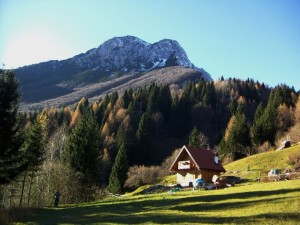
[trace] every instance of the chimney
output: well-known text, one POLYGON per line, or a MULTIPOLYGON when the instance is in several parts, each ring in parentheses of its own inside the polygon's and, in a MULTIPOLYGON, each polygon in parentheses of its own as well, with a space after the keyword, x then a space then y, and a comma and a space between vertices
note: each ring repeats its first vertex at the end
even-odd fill
POLYGON ((218 156, 217 152, 214 156, 214 161, 217 165, 219 160, 218 158, 218 156))

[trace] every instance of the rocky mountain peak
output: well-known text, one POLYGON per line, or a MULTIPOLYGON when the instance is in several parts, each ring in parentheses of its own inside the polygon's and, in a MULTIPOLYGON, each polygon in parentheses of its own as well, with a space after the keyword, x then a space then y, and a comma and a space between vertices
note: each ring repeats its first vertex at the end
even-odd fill
POLYGON ((127 45, 131 45, 135 43, 136 44, 141 44, 148 45, 150 44, 136 37, 127 35, 129 36, 119 37, 115 37, 106 41, 101 45, 100 45, 98 49, 103 48, 108 48, 112 49, 116 48, 120 48, 127 45))
MULTIPOLYGON (((59 61, 55 60, 27 66, 16 69, 16 75, 20 82, 20 85, 23 92, 22 101, 29 102, 40 101, 72 94, 89 85, 94 85, 108 81, 112 82, 105 86, 105 90, 110 89, 112 84, 117 78, 125 77, 123 82, 143 76, 149 72, 155 77, 151 72, 156 72, 153 70, 166 69, 166 72, 161 73, 157 81, 167 79, 173 80, 170 77, 165 75, 167 71, 174 67, 179 67, 183 69, 171 70, 175 73, 181 75, 182 71, 189 71, 190 77, 197 78, 202 77, 207 80, 211 80, 210 76, 207 72, 200 68, 195 67, 188 58, 186 53, 177 41, 168 39, 164 39, 158 42, 151 44, 133 36, 126 36, 122 37, 115 37, 106 41, 98 47, 68 59, 59 61)), ((104 88, 97 88, 98 92, 104 88)), ((188 74, 185 80, 189 79, 188 74)))
POLYGON ((175 54, 178 62, 178 65, 191 68, 196 68, 189 60, 184 50, 176 40, 164 39, 153 44, 150 44, 134 36, 125 36, 123 37, 115 37, 105 42, 97 48, 89 51, 85 54, 82 54, 74 58, 76 65, 81 68, 89 68, 96 67, 102 70, 109 71, 124 71, 122 72, 130 71, 141 72, 148 71, 165 66, 165 62, 172 56, 175 54))

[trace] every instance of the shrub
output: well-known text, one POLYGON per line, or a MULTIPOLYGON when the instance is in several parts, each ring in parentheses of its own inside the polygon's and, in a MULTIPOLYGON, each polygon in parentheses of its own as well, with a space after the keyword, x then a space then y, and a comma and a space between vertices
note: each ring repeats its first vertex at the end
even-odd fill
POLYGON ((164 161, 161 165, 161 176, 166 176, 170 174, 170 169, 172 165, 179 153, 181 149, 177 149, 175 150, 174 150, 172 154, 164 160, 164 161))
POLYGON ((267 141, 265 142, 261 145, 258 147, 258 153, 261 153, 266 152, 270 150, 272 146, 270 142, 267 141))
POLYGON ((300 168, 300 153, 293 153, 295 154, 291 154, 289 155, 288 164, 294 167, 295 168, 300 168))
POLYGON ((130 167, 128 173, 128 177, 125 183, 125 187, 128 187, 134 189, 139 187, 140 186, 148 184, 155 184, 158 180, 161 174, 161 167, 157 166, 149 166, 151 167, 139 166, 135 165, 135 166, 130 167))

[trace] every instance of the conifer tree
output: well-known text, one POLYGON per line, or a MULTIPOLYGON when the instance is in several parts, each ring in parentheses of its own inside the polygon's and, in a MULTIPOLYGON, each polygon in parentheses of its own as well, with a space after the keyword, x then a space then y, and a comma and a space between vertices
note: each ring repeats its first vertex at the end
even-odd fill
POLYGON ((189 136, 189 146, 192 147, 200 147, 200 142, 199 137, 198 137, 200 133, 199 132, 197 128, 195 127, 194 127, 191 132, 189 136))
POLYGON ((250 144, 249 141, 249 130, 246 119, 245 114, 240 112, 236 114, 236 119, 232 127, 229 131, 229 134, 226 143, 226 148, 229 149, 234 158, 240 157, 243 153, 242 151, 244 147, 248 146, 250 144))
POLYGON ((45 155, 44 156, 45 144, 46 136, 47 132, 46 128, 43 128, 43 125, 39 119, 38 118, 30 128, 27 134, 26 139, 24 144, 24 148, 26 156, 28 167, 34 170, 39 166, 41 165, 44 159, 45 155))
POLYGON ((117 92, 113 92, 110 96, 110 102, 112 105, 113 107, 118 99, 118 93, 117 92))
POLYGON ((158 109, 159 104, 158 106, 158 104, 159 90, 157 86, 155 85, 151 88, 147 103, 147 111, 148 111, 150 115, 157 111, 158 109))
POLYGON ((21 150, 21 146, 23 142, 23 134, 20 123, 18 119, 18 114, 19 98, 20 96, 18 88, 18 83, 14 75, 14 71, 6 71, 0 70, 0 184, 6 184, 10 182, 14 179, 25 169, 25 165, 23 159, 24 154, 21 150))
POLYGON ((195 126, 190 133, 189 138, 189 146, 193 147, 202 148, 207 148, 209 143, 208 144, 208 139, 203 133, 198 131, 198 130, 195 126))
POLYGON ((136 132, 136 136, 138 147, 139 153, 138 151, 139 156, 139 160, 138 160, 137 164, 147 164, 149 160, 150 154, 150 143, 151 145, 150 139, 151 141, 150 131, 151 125, 150 127, 151 120, 150 116, 148 112, 144 113, 140 121, 138 128, 136 132))
POLYGON ((118 194, 122 193, 124 189, 124 185, 127 178, 128 164, 126 152, 126 148, 124 142, 120 147, 116 157, 115 161, 113 165, 111 174, 110 175, 108 189, 111 193, 118 194))
POLYGON ((25 171, 23 179, 22 189, 20 201, 20 207, 22 204, 23 192, 25 184, 26 177, 28 172, 30 172, 30 178, 29 189, 27 206, 28 206, 30 202, 31 190, 33 180, 35 173, 40 165, 41 165, 45 158, 45 141, 47 136, 47 132, 48 132, 46 127, 43 128, 43 125, 41 120, 37 119, 34 123, 30 128, 26 137, 25 143, 24 144, 25 158, 27 167, 27 171, 25 171))
POLYGON ((235 159, 242 157, 244 153, 243 149, 250 145, 249 128, 247 122, 246 117, 243 111, 243 107, 240 105, 238 108, 237 113, 231 117, 226 129, 225 135, 220 144, 220 153, 224 155, 230 155, 235 159))
POLYGON ((224 137, 223 139, 222 137, 222 139, 219 145, 219 152, 222 158, 223 157, 229 155, 231 153, 229 148, 228 148, 227 144, 224 137))
POLYGON ((167 122, 168 120, 170 115, 170 111, 172 103, 172 99, 169 87, 168 85, 165 85, 161 87, 159 91, 159 99, 158 97, 159 103, 159 108, 161 112, 166 120, 167 122))
POLYGON ((128 91, 126 89, 125 91, 122 98, 123 100, 124 106, 122 106, 126 109, 127 109, 129 104, 131 100, 131 97, 128 91))
POLYGON ((268 103, 264 111, 264 113, 262 117, 263 129, 264 136, 263 141, 268 141, 272 144, 274 144, 275 141, 276 129, 277 109, 280 103, 280 101, 279 90, 275 88, 276 89, 273 89, 269 97, 268 103))
POLYGON ((142 103, 136 99, 132 100, 129 105, 127 110, 127 114, 128 114, 130 118, 130 122, 133 129, 136 130, 137 130, 139 123, 140 120, 142 116, 143 112, 142 107, 142 103))
POLYGON ((259 104, 255 112, 254 119, 252 126, 250 130, 251 141, 254 146, 257 146, 261 144, 263 140, 264 136, 263 127, 263 122, 262 117, 264 110, 262 104, 259 104))
POLYGON ((86 108, 84 112, 80 121, 72 131, 71 135, 70 135, 66 153, 66 159, 72 168, 76 171, 82 173, 85 177, 90 179, 94 181, 100 181, 100 170, 99 172, 100 164, 100 137, 99 128, 97 124, 96 120, 90 108, 86 108))
POLYGON ((215 107, 217 99, 216 98, 216 93, 215 89, 214 84, 213 82, 208 82, 210 83, 206 83, 206 93, 204 94, 203 101, 206 106, 210 106, 215 107))

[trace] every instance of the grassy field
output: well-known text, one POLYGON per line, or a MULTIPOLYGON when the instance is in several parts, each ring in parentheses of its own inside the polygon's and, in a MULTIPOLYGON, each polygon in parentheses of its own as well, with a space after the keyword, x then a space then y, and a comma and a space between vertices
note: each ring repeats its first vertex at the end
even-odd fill
POLYGON ((248 179, 248 180, 252 181, 260 177, 266 176, 270 169, 280 169, 282 170, 293 167, 288 164, 289 155, 299 153, 300 155, 300 145, 297 145, 283 150, 277 151, 271 151, 264 153, 258 154, 236 161, 224 166, 227 172, 226 171, 225 175, 231 175, 238 176, 244 179, 248 179), (248 172, 248 165, 251 168, 248 172))
MULTIPOLYGON (((270 169, 284 169, 292 167, 288 164, 289 155, 297 153, 300 153, 300 145, 299 145, 280 151, 273 151, 256 155, 240 160, 236 161, 225 166, 227 171, 226 175, 234 175, 252 181, 237 186, 224 189, 207 191, 203 190, 191 191, 193 190, 184 190, 171 194, 167 192, 156 194, 140 195, 139 192, 143 190, 146 186, 139 189, 132 193, 120 197, 116 197, 93 203, 76 205, 67 205, 57 208, 47 208, 24 210, 24 212, 18 213, 19 220, 14 224, 23 225, 27 224, 34 225, 39 225, 102 224, 299 224, 300 216, 300 180, 296 180, 264 183, 260 183, 254 182, 257 177, 265 176, 270 169), (248 166, 251 168, 248 172, 248 166)), ((171 176, 166 179, 168 183, 172 183, 176 176, 171 176)))
POLYGON ((299 224, 300 212, 300 180, 295 180, 291 181, 286 181, 267 183, 255 183, 248 185, 232 187, 224 189, 208 191, 202 190, 198 190, 194 192, 191 190, 180 191, 172 194, 168 193, 154 194, 144 196, 140 195, 127 197, 121 197, 88 204, 74 205, 68 205, 57 208, 52 208, 32 209, 28 216, 24 218, 16 224, 46 225, 81 224, 173 224, 279 224, 299 224))

